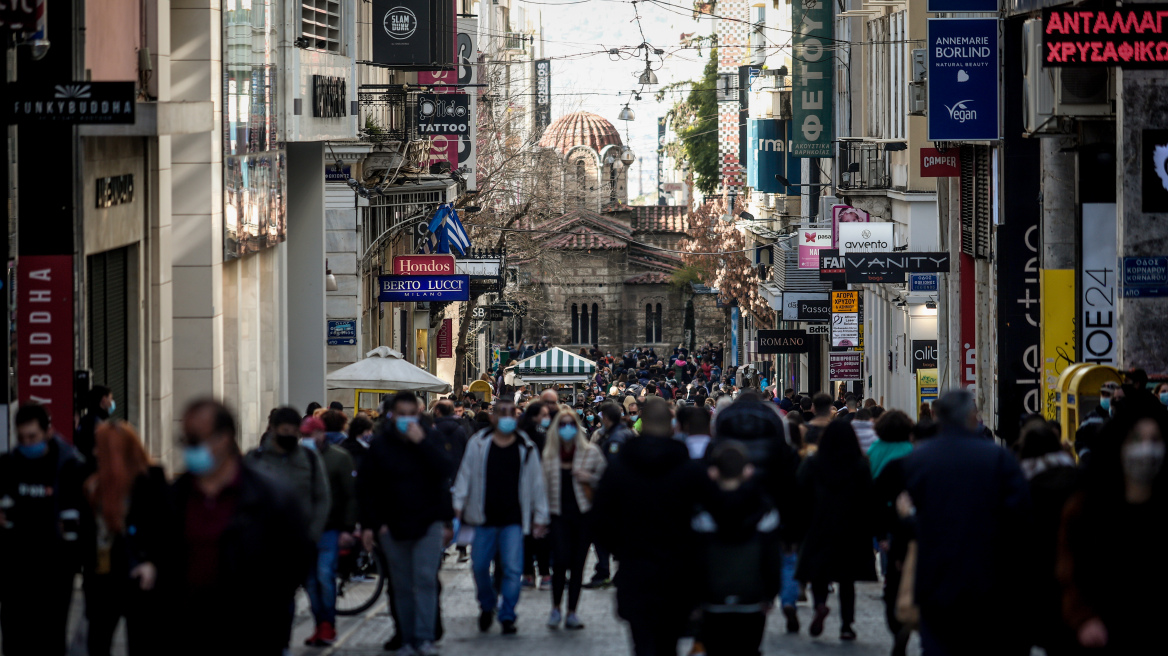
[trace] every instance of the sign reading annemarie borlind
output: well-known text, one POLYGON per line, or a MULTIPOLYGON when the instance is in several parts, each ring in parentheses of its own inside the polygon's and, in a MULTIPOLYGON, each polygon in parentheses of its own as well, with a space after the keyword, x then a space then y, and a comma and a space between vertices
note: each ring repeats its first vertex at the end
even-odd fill
POLYGON ((469 301, 469 277, 464 275, 442 276, 406 276, 384 275, 379 277, 379 302, 441 301, 469 301))
POLYGON ((808 158, 832 158, 833 124, 833 104, 832 93, 835 62, 834 17, 834 2, 830 0, 796 0, 792 5, 793 30, 792 41, 795 64, 793 78, 794 90, 792 114, 793 120, 790 130, 792 144, 790 154, 795 157, 808 158))
POLYGON ((998 20, 991 18, 967 18, 941 19, 929 18, 928 22, 928 140, 933 141, 984 141, 999 139, 999 111, 998 20))

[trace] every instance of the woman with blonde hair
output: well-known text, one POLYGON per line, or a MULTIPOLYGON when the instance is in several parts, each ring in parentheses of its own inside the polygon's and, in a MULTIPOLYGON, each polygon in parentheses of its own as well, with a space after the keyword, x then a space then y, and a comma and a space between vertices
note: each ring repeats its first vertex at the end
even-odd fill
POLYGON ((550 533, 553 548, 552 609, 548 621, 548 627, 557 628, 564 619, 566 629, 584 629, 583 625, 576 613, 583 581, 585 561, 591 541, 587 529, 586 514, 591 510, 592 494, 606 466, 606 461, 599 448, 591 443, 579 417, 572 409, 563 405, 547 430, 547 440, 542 457, 551 520, 550 533), (565 584, 569 571, 568 590, 568 613, 565 620, 561 608, 565 584))
POLYGON ((85 520, 85 606, 88 623, 88 653, 94 656, 109 654, 114 633, 121 618, 126 617, 129 655, 158 653, 161 645, 157 627, 163 618, 158 616, 154 590, 158 564, 165 539, 167 484, 163 470, 152 463, 133 427, 129 423, 116 421, 101 424, 96 431, 95 449, 96 471, 85 481, 84 490, 91 512, 85 520))

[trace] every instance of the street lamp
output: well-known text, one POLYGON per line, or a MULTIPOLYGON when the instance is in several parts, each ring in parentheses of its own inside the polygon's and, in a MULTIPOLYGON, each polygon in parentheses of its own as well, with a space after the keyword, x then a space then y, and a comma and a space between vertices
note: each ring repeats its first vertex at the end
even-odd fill
POLYGON ((633 110, 626 104, 622 109, 618 115, 618 119, 624 121, 631 121, 635 120, 635 114, 633 110))
POLYGON ((632 148, 628 146, 624 146, 621 151, 620 158, 623 163, 627 166, 631 166, 637 158, 632 148))
POLYGON ((779 174, 775 174, 775 178, 781 186, 796 187, 827 187, 831 186, 831 183, 819 183, 797 184, 790 183, 788 179, 779 174))

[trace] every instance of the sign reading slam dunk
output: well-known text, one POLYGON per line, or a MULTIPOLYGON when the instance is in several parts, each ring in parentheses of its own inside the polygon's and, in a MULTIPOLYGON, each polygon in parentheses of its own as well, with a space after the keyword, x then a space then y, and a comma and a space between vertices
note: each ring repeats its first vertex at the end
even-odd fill
POLYGON ((792 36, 794 63, 792 110, 793 122, 790 128, 792 156, 804 158, 832 158, 833 124, 832 92, 835 61, 833 4, 832 0, 796 0, 792 4, 794 32, 792 36))

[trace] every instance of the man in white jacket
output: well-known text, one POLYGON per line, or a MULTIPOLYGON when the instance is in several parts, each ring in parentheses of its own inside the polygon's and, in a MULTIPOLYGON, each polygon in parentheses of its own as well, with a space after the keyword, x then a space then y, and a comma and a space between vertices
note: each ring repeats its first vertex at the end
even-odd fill
POLYGON ((492 428, 482 430, 470 439, 455 482, 453 500, 455 512, 463 524, 476 528, 472 548, 472 566, 480 608, 479 629, 484 632, 490 629, 497 608, 503 634, 516 634, 516 607, 520 595, 523 560, 523 536, 530 533, 537 538, 545 537, 550 519, 540 455, 535 444, 517 428, 514 403, 504 397, 498 397, 491 416, 492 428), (496 553, 500 554, 503 570, 501 590, 496 590, 489 570, 496 553))

